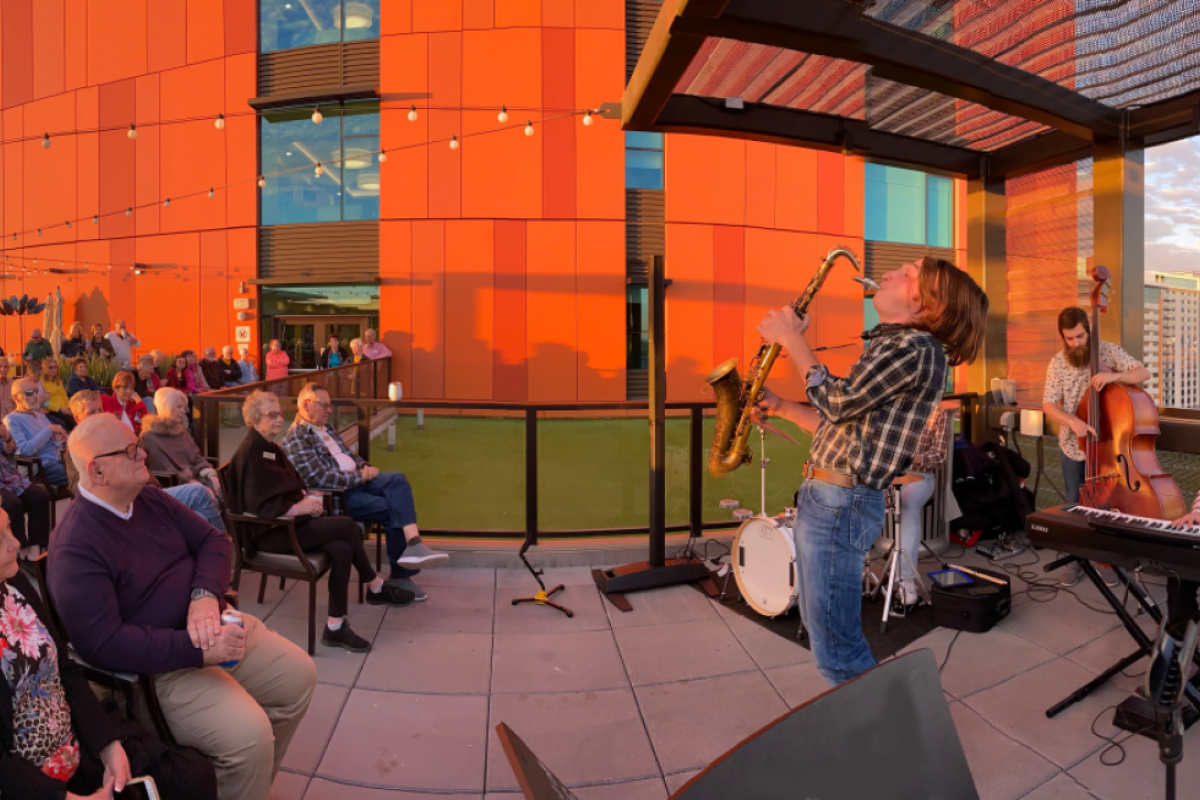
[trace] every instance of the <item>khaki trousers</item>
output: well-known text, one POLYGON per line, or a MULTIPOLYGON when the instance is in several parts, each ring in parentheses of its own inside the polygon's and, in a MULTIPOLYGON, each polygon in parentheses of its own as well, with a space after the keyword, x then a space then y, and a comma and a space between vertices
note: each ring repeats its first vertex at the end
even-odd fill
POLYGON ((308 654, 248 614, 243 616, 246 633, 246 651, 240 663, 230 671, 217 666, 176 671, 159 675, 154 679, 156 693, 174 738, 181 745, 194 747, 212 759, 217 777, 220 800, 265 800, 292 738, 309 706, 316 684, 316 667, 308 654))

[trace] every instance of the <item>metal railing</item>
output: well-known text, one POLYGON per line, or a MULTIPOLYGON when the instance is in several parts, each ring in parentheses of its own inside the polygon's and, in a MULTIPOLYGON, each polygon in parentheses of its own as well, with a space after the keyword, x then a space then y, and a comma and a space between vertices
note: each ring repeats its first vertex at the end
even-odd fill
MULTIPOLYGON (((649 533, 649 526, 541 529, 539 522, 540 501, 538 444, 540 415, 567 411, 590 417, 597 412, 649 412, 649 402, 615 402, 531 403, 408 399, 396 401, 372 397, 361 385, 356 396, 330 396, 335 412, 349 412, 356 433, 358 454, 369 462, 371 455, 371 433, 383 412, 394 411, 398 413, 412 410, 482 412, 499 416, 506 412, 523 420, 524 448, 524 529, 466 529, 422 528, 424 534, 439 536, 513 538, 530 534, 545 538, 635 535, 649 533)), ((704 521, 704 478, 709 447, 704 434, 706 412, 715 410, 715 402, 676 402, 665 404, 670 416, 688 421, 687 474, 687 522, 664 526, 667 533, 687 533, 698 537, 706 531, 729 529, 741 524, 737 520, 704 521)), ((295 392, 308 380, 329 380, 321 377, 364 366, 358 364, 194 396, 194 403, 199 412, 199 420, 194 432, 204 455, 219 456, 220 406, 239 403, 249 390, 296 380, 295 392)), ((953 396, 963 402, 965 412, 973 395, 953 396)), ((649 482, 649 451, 646 461, 640 463, 649 482)), ((334 388, 344 388, 345 380, 333 380, 334 388)))

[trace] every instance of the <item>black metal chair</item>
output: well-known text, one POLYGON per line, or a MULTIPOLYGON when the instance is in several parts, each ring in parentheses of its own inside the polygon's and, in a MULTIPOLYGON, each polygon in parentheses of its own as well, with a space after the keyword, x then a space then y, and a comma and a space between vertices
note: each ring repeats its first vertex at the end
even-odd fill
MULTIPOLYGON (((234 544, 234 572, 231 587, 239 590, 242 569, 257 572, 262 576, 257 599, 261 605, 264 601, 268 576, 279 576, 282 582, 289 578, 309 583, 309 603, 308 654, 315 654, 316 630, 316 585, 330 569, 331 561, 324 552, 307 553, 300 548, 296 535, 295 519, 290 517, 265 518, 243 513, 235 513, 226 505, 221 509, 227 531, 234 544), (251 558, 246 555, 245 542, 251 541, 256 528, 264 531, 281 526, 286 527, 293 552, 288 554, 265 553, 257 550, 251 558)), ((228 464, 217 469, 223 495, 229 498, 228 464)))
POLYGON ((60 489, 52 485, 49 480, 40 457, 35 456, 17 455, 13 458, 18 471, 23 467, 26 471, 26 476, 31 482, 40 484, 47 492, 51 498, 50 509, 50 531, 55 530, 57 523, 57 500, 73 497, 64 486, 60 489))
MULTIPOLYGON (((375 523, 366 523, 358 522, 363 531, 364 541, 369 541, 373 532, 376 537, 376 548, 375 569, 377 573, 381 572, 383 545, 385 535, 382 525, 375 523)), ((349 516, 344 512, 346 505, 344 490, 319 488, 313 490, 322 492, 325 512, 326 516, 333 516, 335 507, 333 502, 335 497, 339 500, 344 516, 349 516)), ((360 576, 358 584, 358 601, 360 605, 364 603, 365 595, 364 584, 360 576)), ((280 577, 280 591, 284 590, 286 578, 280 577)))

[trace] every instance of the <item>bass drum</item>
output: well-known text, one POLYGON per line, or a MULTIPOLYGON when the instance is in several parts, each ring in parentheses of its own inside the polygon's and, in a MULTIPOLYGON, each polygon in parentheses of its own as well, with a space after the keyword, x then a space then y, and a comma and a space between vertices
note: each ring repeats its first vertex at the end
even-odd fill
POLYGON ((759 516, 748 520, 740 526, 733 543, 733 565, 734 575, 743 598, 759 614, 773 618, 786 613, 796 605, 800 587, 800 579, 792 530, 778 519, 759 516))

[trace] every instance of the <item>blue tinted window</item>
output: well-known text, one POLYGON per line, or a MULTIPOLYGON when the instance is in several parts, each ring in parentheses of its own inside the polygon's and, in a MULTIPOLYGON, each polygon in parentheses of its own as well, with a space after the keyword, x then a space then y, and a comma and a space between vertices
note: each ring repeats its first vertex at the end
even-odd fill
POLYGON ((373 219, 379 218, 380 173, 377 153, 380 148, 378 102, 346 104, 345 109, 333 105, 322 107, 323 123, 313 124, 311 108, 289 109, 262 115, 261 142, 262 173, 284 173, 267 178, 266 186, 261 191, 262 225, 269 225, 373 219), (314 169, 319 161, 324 174, 317 176, 314 169))
POLYGON ((267 52, 336 42, 380 38, 380 0, 260 0, 260 34, 261 52, 267 52))
POLYGON ((663 155, 662 151, 626 150, 626 187, 633 189, 663 189, 663 155))
POLYGON ((865 165, 865 192, 864 229, 865 239, 910 244, 926 244, 926 216, 925 173, 870 163, 865 165))
POLYGON ((635 148, 659 150, 663 150, 663 134, 659 133, 654 133, 631 131, 626 131, 626 148, 635 148))
POLYGON ((953 195, 951 179, 930 174, 927 178, 927 244, 932 247, 947 248, 953 247, 953 195))

